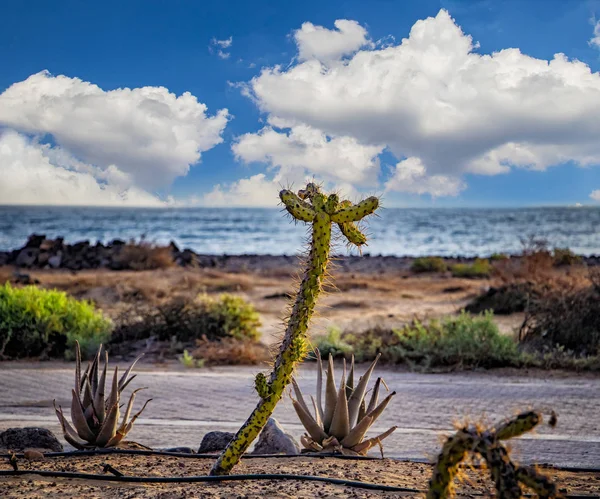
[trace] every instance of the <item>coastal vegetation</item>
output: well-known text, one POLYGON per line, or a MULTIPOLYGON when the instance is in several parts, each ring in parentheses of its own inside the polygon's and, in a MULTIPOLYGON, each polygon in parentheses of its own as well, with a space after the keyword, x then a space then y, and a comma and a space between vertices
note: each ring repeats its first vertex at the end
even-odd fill
POLYGON ((71 358, 76 342, 80 344, 85 355, 89 355, 96 350, 101 343, 109 339, 112 326, 111 321, 95 308, 91 302, 78 300, 61 291, 41 289, 35 286, 16 287, 7 282, 0 286, 0 358, 11 359, 32 357, 53 358, 71 358))
POLYGON ((600 297, 595 287, 579 291, 565 300, 558 291, 537 302, 529 312, 520 332, 514 335, 500 333, 491 311, 476 315, 462 312, 458 315, 425 322, 414 320, 409 324, 398 328, 375 327, 362 331, 343 331, 332 326, 326 335, 313 338, 313 345, 323 355, 348 359, 354 356, 357 361, 370 361, 380 354, 382 362, 404 366, 421 371, 513 367, 532 367, 544 369, 567 369, 581 371, 600 371, 600 326, 598 322, 600 311, 600 297))
POLYGON ((259 316, 253 305, 237 295, 225 294, 215 296, 201 294, 193 298, 176 298, 154 307, 129 308, 120 318, 111 338, 111 346, 151 338, 161 341, 173 341, 181 343, 193 343, 199 339, 205 338, 212 341, 230 337, 239 340, 257 341, 260 336, 259 328, 261 324, 259 316))
POLYGON ((490 277, 493 269, 489 261, 490 260, 477 258, 471 263, 458 263, 451 266, 451 270, 452 276, 462 278, 485 278, 490 277))
POLYGON ((349 359, 352 355, 359 362, 370 361, 380 355, 382 363, 403 364, 421 370, 440 368, 453 369, 465 369, 516 366, 520 365, 520 357, 516 342, 511 338, 500 333, 491 313, 474 316, 464 312, 457 316, 450 316, 440 320, 433 320, 426 323, 416 320, 403 327, 390 329, 378 327, 357 333, 349 333, 340 334, 339 330, 332 329, 327 336, 314 338, 314 345, 323 357, 329 355, 349 359))
POLYGON ((426 257, 419 257, 414 259, 411 266, 411 270, 416 273, 423 273, 444 272, 448 269, 447 265, 444 259, 440 257, 430 256, 426 257))

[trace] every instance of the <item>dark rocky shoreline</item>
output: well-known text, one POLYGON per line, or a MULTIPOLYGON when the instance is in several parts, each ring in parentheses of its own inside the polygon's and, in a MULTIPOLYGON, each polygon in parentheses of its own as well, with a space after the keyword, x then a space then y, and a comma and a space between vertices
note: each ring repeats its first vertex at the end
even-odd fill
MULTIPOLYGON (((161 251, 176 265, 181 267, 212 268, 234 272, 252 271, 259 272, 285 268, 296 268, 298 255, 254 255, 250 254, 232 255, 219 255, 199 254, 189 249, 181 249, 172 241, 169 246, 158 248, 129 243, 116 239, 106 244, 83 241, 72 244, 65 243, 63 238, 49 239, 40 234, 32 234, 24 246, 7 252, 0 252, 0 266, 7 265, 29 269, 64 269, 75 271, 90 269, 127 270, 136 270, 126 253, 134 247, 148 252, 161 251)), ((409 270, 415 257, 406 257, 374 255, 365 252, 362 256, 350 255, 340 255, 335 258, 337 266, 345 270, 373 272, 396 270, 409 270)), ((583 262, 590 266, 600 265, 600 255, 582 256, 583 262)), ((473 262, 473 257, 454 256, 456 257, 442 257, 449 263, 473 262)))

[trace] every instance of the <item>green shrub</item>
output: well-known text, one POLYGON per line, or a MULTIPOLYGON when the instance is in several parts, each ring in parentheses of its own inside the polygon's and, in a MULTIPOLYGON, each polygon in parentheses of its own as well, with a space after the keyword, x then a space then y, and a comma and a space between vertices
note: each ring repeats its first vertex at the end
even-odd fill
POLYGON ((201 295, 195 299, 176 299, 154 309, 132 310, 119 319, 117 328, 113 334, 111 342, 113 350, 118 350, 117 345, 152 337, 162 341, 171 341, 191 343, 204 337, 211 341, 227 338, 256 341, 260 338, 259 328, 261 324, 258 314, 252 305, 240 297, 224 294, 216 298, 205 295, 201 295))
POLYGON ((205 363, 203 359, 196 359, 192 356, 186 348, 183 353, 179 359, 182 365, 187 368, 203 368, 205 363))
POLYGON ((489 277, 492 270, 492 267, 490 263, 487 259, 481 259, 477 258, 472 264, 460 263, 456 264, 451 267, 451 272, 454 277, 471 278, 482 278, 489 277))
POLYGON ((490 255, 489 260, 493 262, 496 261, 502 261, 507 260, 511 257, 505 253, 492 253, 494 254, 490 255))
POLYGON ((330 353, 335 357, 343 356, 344 357, 352 353, 353 347, 348 343, 342 340, 342 332, 340 328, 334 326, 329 328, 327 334, 323 336, 316 336, 313 340, 314 347, 318 349, 322 356, 327 357, 330 353))
POLYGON ((445 272, 447 269, 447 265, 443 258, 439 257, 419 257, 414 260, 411 266, 411 270, 416 273, 435 272, 445 272))
POLYGON ((513 365, 518 362, 519 355, 516 342, 511 338, 501 334, 493 320, 493 314, 489 312, 476 316, 462 312, 459 316, 446 318, 441 321, 432 321, 426 325, 416 321, 400 330, 395 331, 398 341, 397 345, 390 349, 395 362, 405 360, 428 366, 495 367, 513 365))
POLYGON ((553 262, 554 266, 568 266, 581 264, 583 260, 581 256, 575 254, 568 248, 555 248, 553 251, 553 262))
POLYGON ((357 361, 367 361, 373 359, 380 351, 383 361, 398 364, 407 364, 424 368, 444 367, 449 368, 462 368, 514 366, 521 363, 517 343, 511 338, 500 334, 491 313, 475 316, 463 312, 458 316, 449 317, 439 321, 432 321, 427 324, 416 321, 400 329, 373 329, 358 335, 348 334, 341 337, 339 341, 348 343, 352 349, 337 355, 346 357, 353 353, 357 361))
POLYGON ((72 357, 76 339, 80 343, 83 355, 93 355, 100 344, 109 338, 112 325, 90 302, 77 300, 60 291, 40 289, 34 286, 16 288, 7 283, 0 287, 0 358, 51 357, 72 357))

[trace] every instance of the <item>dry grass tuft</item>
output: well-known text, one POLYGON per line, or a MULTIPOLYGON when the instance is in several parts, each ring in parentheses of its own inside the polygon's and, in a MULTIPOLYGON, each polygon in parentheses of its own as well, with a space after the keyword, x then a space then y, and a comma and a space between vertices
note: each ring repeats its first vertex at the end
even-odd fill
POLYGON ((171 248, 167 246, 158 246, 146 241, 135 242, 133 240, 123 246, 115 260, 121 268, 135 270, 149 270, 169 268, 175 265, 171 248))
POLYGON ((556 282, 546 288, 545 292, 530 301, 525 320, 521 328, 520 337, 522 341, 538 348, 544 347, 548 349, 563 348, 582 356, 591 356, 600 355, 600 270, 594 269, 589 272, 587 285, 582 285, 577 282, 556 282))
POLYGON ((224 338, 218 341, 210 341, 205 335, 203 338, 196 340, 196 349, 191 352, 192 358, 202 361, 202 365, 257 365, 267 362, 271 359, 268 347, 263 344, 248 340, 241 340, 233 338, 224 338))

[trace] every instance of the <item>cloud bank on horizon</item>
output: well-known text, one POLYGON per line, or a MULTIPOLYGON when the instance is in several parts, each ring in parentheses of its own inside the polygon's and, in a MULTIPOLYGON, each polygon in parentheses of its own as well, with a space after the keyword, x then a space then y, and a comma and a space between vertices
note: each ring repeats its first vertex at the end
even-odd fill
MULTIPOLYGON (((227 109, 210 109, 189 92, 178 96, 163 87, 106 90, 77 78, 41 72, 11 86, 0 95, 0 199, 3 204, 74 204, 155 206, 185 204, 217 206, 271 206, 281 185, 303 182, 308 176, 351 195, 362 191, 395 192, 439 197, 457 196, 468 187, 465 175, 503 175, 514 169, 544 170, 567 162, 583 168, 600 164, 600 76, 584 63, 557 53, 550 61, 531 57, 512 47, 490 54, 480 54, 472 37, 463 32, 445 9, 435 16, 415 22, 407 38, 396 44, 372 41, 366 28, 354 20, 337 19, 332 29, 307 22, 291 34, 297 51, 291 65, 263 67, 259 74, 239 86, 266 118, 263 128, 239 135, 229 145, 234 158, 243 163, 263 165, 264 171, 230 183, 219 183, 201 197, 183 199, 165 198, 155 194, 194 168, 202 168, 201 155, 223 143, 223 135, 231 116, 227 109), (383 154, 396 158, 391 166, 381 161, 383 154)), ((210 44, 220 58, 227 60, 232 39, 214 40, 210 44)), ((600 46, 600 21, 589 43, 600 46)), ((591 200, 600 201, 600 189, 590 192, 591 200)))

